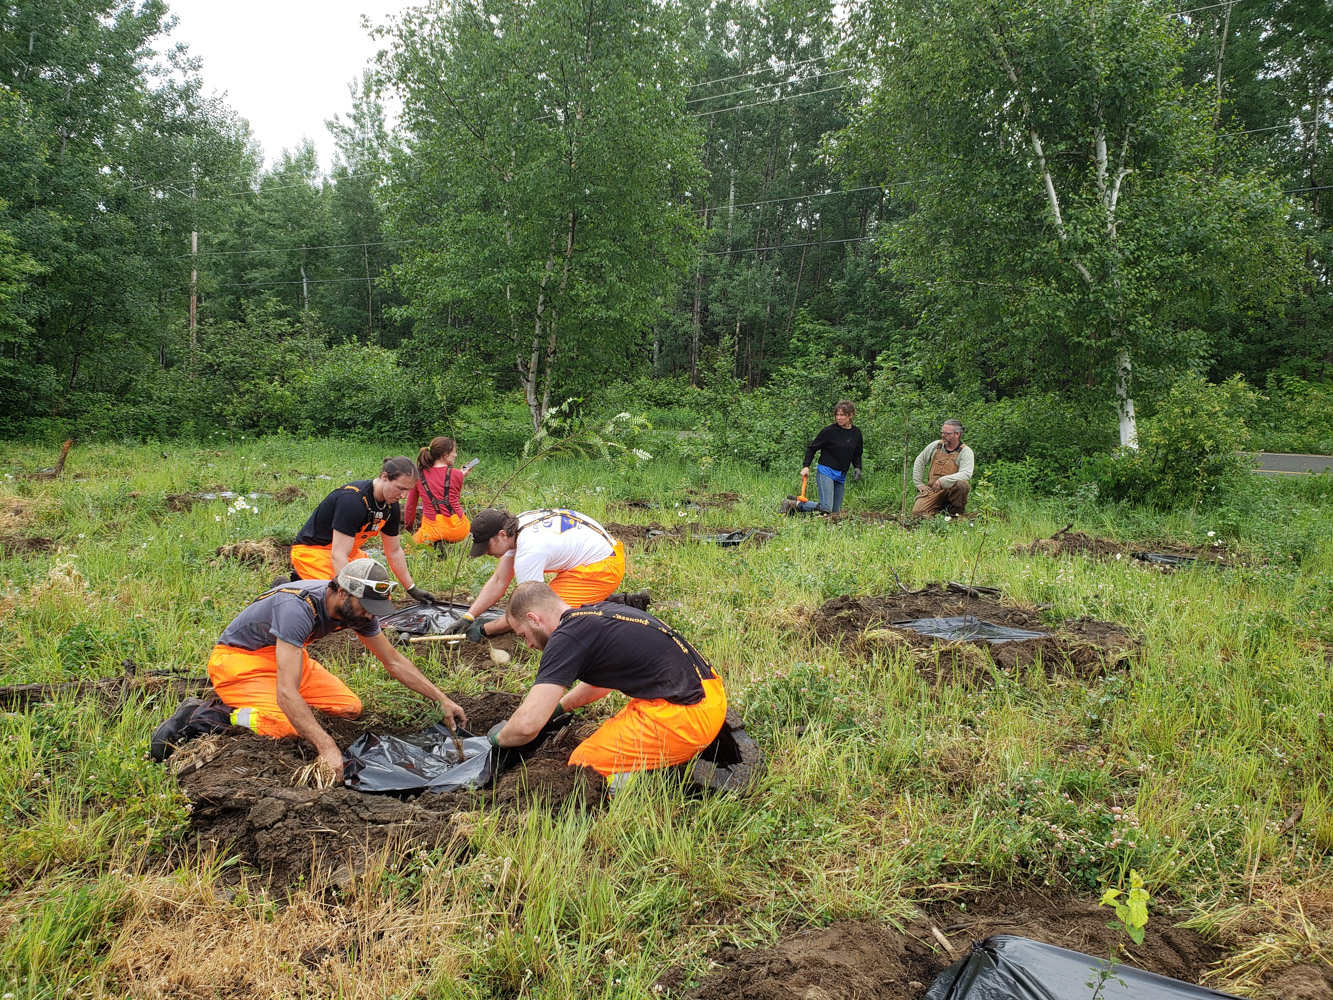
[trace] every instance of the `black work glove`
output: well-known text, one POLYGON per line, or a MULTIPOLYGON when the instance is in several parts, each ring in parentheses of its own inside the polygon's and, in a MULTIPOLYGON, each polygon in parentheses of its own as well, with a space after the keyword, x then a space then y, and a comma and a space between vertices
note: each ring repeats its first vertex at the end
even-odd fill
POLYGON ((500 745, 498 741, 499 734, 507 724, 509 720, 505 719, 497 723, 488 730, 487 737, 488 742, 495 748, 500 749, 500 745))
POLYGON ((465 612, 440 633, 445 635, 466 633, 471 625, 475 622, 475 617, 465 612))
POLYGON ((858 467, 853 470, 853 481, 859 482, 862 476, 862 469, 858 467))
POLYGON ((548 729, 567 724, 571 720, 573 713, 558 703, 550 718, 543 728, 548 729))
POLYGON ((408 595, 419 603, 426 604, 436 604, 436 597, 431 593, 418 586, 413 586, 407 590, 408 595))
POLYGON ((484 630, 484 623, 479 620, 474 620, 466 630, 466 638, 473 643, 481 643, 486 641, 488 637, 484 630))

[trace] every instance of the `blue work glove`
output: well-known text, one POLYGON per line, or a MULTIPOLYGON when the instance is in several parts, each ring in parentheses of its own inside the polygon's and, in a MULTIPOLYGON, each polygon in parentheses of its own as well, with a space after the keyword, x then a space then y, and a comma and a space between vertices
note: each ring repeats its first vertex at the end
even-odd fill
POLYGON ((487 734, 487 740, 491 745, 499 750, 500 746, 498 740, 499 734, 507 724, 509 720, 505 719, 500 721, 490 728, 487 734))

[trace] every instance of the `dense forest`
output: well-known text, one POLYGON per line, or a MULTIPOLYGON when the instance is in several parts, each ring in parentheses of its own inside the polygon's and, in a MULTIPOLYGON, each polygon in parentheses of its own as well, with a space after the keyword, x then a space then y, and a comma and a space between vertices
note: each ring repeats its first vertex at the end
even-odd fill
POLYGON ((447 429, 473 445, 514 449, 551 421, 604 421, 621 410, 649 420, 621 421, 694 459, 727 453, 769 466, 844 394, 860 401, 872 444, 888 467, 944 413, 965 417, 990 458, 1052 466, 1172 435, 1164 418, 1203 413, 1259 430, 1268 447, 1328 448, 1333 355, 1333 172, 1326 166, 1333 115, 1333 12, 1323 0, 1201 0, 1196 9, 1166 0, 935 1, 653 0, 459 0, 417 8, 376 29, 382 54, 349 84, 348 112, 329 123, 339 152, 325 175, 312 145, 286 150, 267 168, 244 120, 206 92, 189 52, 159 47, 171 12, 164 0, 23 0, 0 10, 0 435, 159 438, 215 432, 418 436, 447 429))

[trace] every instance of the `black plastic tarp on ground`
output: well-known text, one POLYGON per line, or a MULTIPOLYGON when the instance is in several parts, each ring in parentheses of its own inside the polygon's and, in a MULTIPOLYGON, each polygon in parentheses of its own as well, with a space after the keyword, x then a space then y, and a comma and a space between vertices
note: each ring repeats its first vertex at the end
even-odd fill
MULTIPOLYGON (((406 635, 426 635, 441 634, 467 611, 467 605, 441 603, 437 604, 418 604, 403 608, 380 619, 381 627, 386 630, 393 630, 406 635)), ((497 619, 503 615, 503 610, 491 609, 478 616, 480 621, 487 622, 497 619)))
POLYGON ((437 724, 426 730, 406 736, 383 735, 367 733, 354 742, 344 754, 344 776, 347 787, 366 792, 453 791, 480 787, 490 782, 496 775, 495 754, 487 739, 460 730, 465 757, 461 762, 451 735, 443 724, 437 724))
MULTIPOLYGON (((1075 1000, 1090 997, 1099 972, 1104 968, 1106 960, 1018 936, 998 935, 973 944, 970 953, 950 966, 934 980, 924 1000, 1075 1000)), ((1103 984, 1099 996, 1108 1000, 1203 1000, 1207 998, 1236 998, 1231 995, 1118 963, 1103 984)))
POLYGON ((929 637, 953 641, 983 640, 993 644, 1045 637, 1051 633, 1010 628, 983 621, 974 616, 964 616, 920 619, 890 623, 893 627, 907 629, 929 637))

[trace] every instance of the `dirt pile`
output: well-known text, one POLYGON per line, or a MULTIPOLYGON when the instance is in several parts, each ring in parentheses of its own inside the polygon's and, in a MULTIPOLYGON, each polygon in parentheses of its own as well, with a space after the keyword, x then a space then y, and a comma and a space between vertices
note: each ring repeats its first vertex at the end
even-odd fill
POLYGON ((289 484, 276 492, 273 496, 274 502, 285 505, 306 497, 305 491, 295 484, 289 484))
POLYGON ((0 510, 0 558, 4 558, 43 553, 55 550, 58 546, 57 542, 49 537, 31 536, 25 533, 24 529, 29 528, 37 514, 32 505, 6 500, 0 510))
POLYGON ((730 547, 743 544, 760 544, 773 538, 776 533, 775 529, 759 527, 723 528, 717 529, 705 528, 696 522, 670 526, 665 526, 655 523, 639 525, 608 522, 604 526, 612 537, 624 543, 627 548, 645 549, 660 543, 693 542, 730 547))
POLYGON ((825 641, 853 646, 863 651, 898 649, 910 653, 920 674, 933 682, 984 684, 990 680, 992 666, 1008 671, 1040 661, 1047 675, 1066 674, 1089 680, 1123 664, 1140 644, 1116 625, 1085 618, 1048 625, 1038 609, 1003 604, 995 597, 965 595, 943 587, 932 587, 921 591, 881 596, 857 597, 845 595, 829 600, 812 614, 811 623, 817 635, 825 641), (945 641, 925 636, 893 623, 928 618, 944 618, 967 616, 1009 628, 1048 632, 1044 637, 992 644, 984 641, 945 641))
POLYGON ((1151 922, 1143 945, 1135 945, 1107 927, 1108 911, 1088 901, 1064 897, 1051 900, 1031 892, 1003 890, 927 905, 921 915, 900 930, 869 921, 847 921, 792 933, 768 949, 744 950, 725 944, 711 958, 722 966, 693 988, 683 988, 681 971, 672 969, 658 981, 667 996, 706 1000, 905 1000, 922 997, 936 975, 968 951, 971 942, 1002 933, 1018 935, 1103 958, 1113 946, 1127 946, 1129 965, 1195 984, 1224 952, 1194 931, 1172 927, 1160 917, 1151 922), (953 954, 939 941, 946 938, 953 954))
POLYGON ((1191 546, 1161 541, 1129 544, 1091 536, 1081 531, 1074 531, 1071 524, 1047 538, 1035 539, 1029 544, 1015 547, 1014 552, 1021 555, 1044 555, 1056 557, 1084 556, 1095 559, 1132 560, 1134 565, 1162 572, 1169 572, 1196 564, 1221 568, 1237 565, 1234 557, 1220 546, 1191 546))
MULTIPOLYGON (((320 875, 344 882, 355 876, 367 858, 383 851, 444 844, 467 837, 471 812, 480 806, 522 809, 545 803, 554 808, 571 799, 588 808, 603 800, 603 780, 595 772, 566 765, 570 751, 597 724, 586 722, 567 728, 543 745, 529 761, 503 774, 492 789, 425 795, 410 800, 358 793, 342 787, 325 790, 292 787, 294 774, 316 757, 313 748, 295 739, 275 741, 239 730, 224 737, 219 752, 200 767, 179 776, 181 787, 192 803, 191 823, 197 846, 223 848, 265 874, 276 888, 320 875)), ((520 700, 514 695, 495 693, 476 698, 456 697, 468 714, 470 730, 483 733, 493 724, 510 715, 520 700)), ((320 721, 343 749, 365 731, 410 732, 422 727, 389 727, 375 720, 350 721, 324 717, 320 721)))
POLYGON ((290 566, 290 545, 272 537, 266 537, 256 541, 252 540, 244 540, 223 545, 216 550, 217 557, 236 560, 251 566, 284 569, 290 566))

